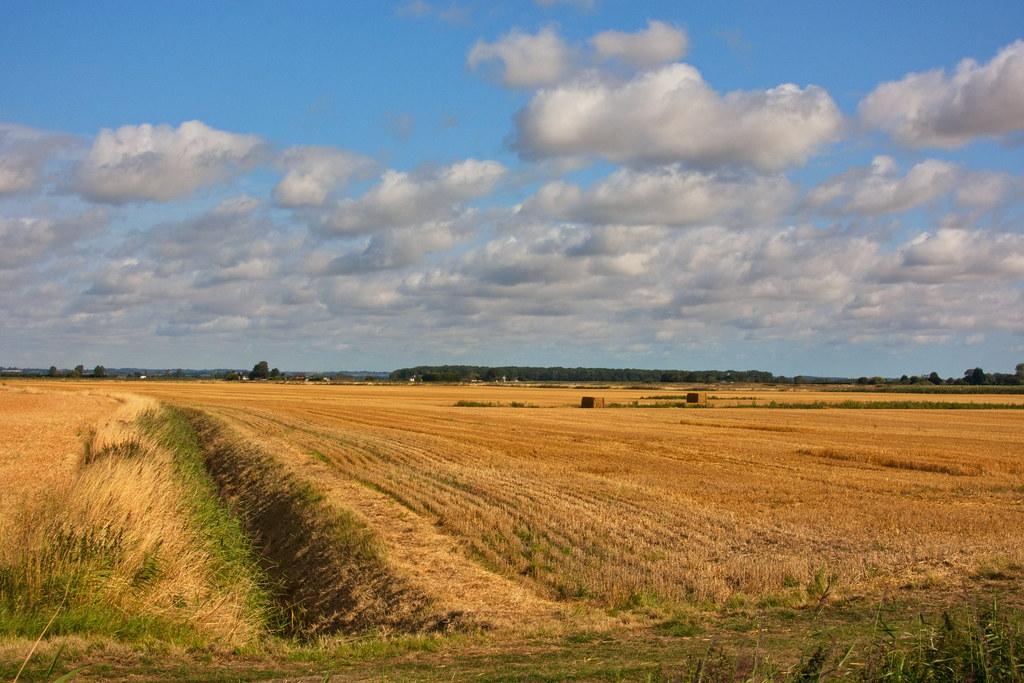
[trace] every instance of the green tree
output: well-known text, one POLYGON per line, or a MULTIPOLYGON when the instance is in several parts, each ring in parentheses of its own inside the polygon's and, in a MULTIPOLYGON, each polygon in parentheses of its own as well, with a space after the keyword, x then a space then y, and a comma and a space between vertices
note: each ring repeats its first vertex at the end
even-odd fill
POLYGON ((942 384, 942 378, 937 374, 939 373, 932 371, 928 377, 929 382, 934 385, 938 385, 942 384))
POLYGON ((1022 380, 1024 380, 1024 363, 1020 363, 1016 365, 1015 372, 1016 376, 1022 380))
POLYGON ((281 373, 279 369, 275 367, 275 368, 271 369, 269 376, 272 379, 277 379, 281 377, 281 373))
POLYGON ((81 377, 84 373, 84 365, 76 365, 72 371, 71 376, 76 378, 81 377))
POLYGON ((106 372, 105 367, 101 365, 96 365, 93 371, 93 377, 98 378, 106 378, 106 372))
POLYGON ((982 385, 986 383, 987 377, 982 368, 977 367, 966 371, 965 372, 965 378, 969 385, 982 385))
POLYGON ((58 377, 59 376, 59 372, 56 366, 50 366, 48 373, 48 376, 52 378, 54 377, 58 377))
POLYGON ((259 361, 253 368, 250 374, 250 379, 267 379, 269 375, 269 366, 267 361, 259 361))

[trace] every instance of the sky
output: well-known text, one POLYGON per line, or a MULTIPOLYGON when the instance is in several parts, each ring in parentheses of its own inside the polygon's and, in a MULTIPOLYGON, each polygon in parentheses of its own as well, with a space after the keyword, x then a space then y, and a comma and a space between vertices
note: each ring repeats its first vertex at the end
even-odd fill
POLYGON ((1009 373, 1024 354, 1024 3, 800 3, 632 2, 613 0, 428 1, 366 2, 0 2, 0 366, 250 367, 263 358, 281 369, 390 369, 417 364, 552 365, 698 369, 761 369, 788 375, 962 374, 969 367, 1009 373))

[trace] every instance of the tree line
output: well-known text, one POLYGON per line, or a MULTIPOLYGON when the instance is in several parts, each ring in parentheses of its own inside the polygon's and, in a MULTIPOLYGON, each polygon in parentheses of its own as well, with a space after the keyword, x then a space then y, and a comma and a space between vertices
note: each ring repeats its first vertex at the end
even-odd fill
POLYGON ((1016 365, 1014 373, 987 373, 980 367, 966 369, 962 377, 941 378, 936 371, 927 375, 903 376, 898 379, 887 379, 880 376, 853 378, 823 378, 798 375, 794 377, 777 376, 770 372, 755 370, 702 370, 698 371, 615 368, 507 366, 441 365, 437 366, 425 365, 399 369, 389 373, 392 381, 455 382, 477 381, 580 382, 697 383, 779 383, 810 384, 817 383, 866 385, 871 384, 990 385, 1024 385, 1024 362, 1016 365))
POLYGON ((415 379, 427 382, 500 381, 611 382, 666 383, 716 383, 721 382, 770 383, 780 380, 770 372, 754 370, 736 371, 705 370, 700 371, 615 368, 503 366, 443 365, 439 366, 420 366, 399 369, 390 373, 390 379, 400 381, 415 379))

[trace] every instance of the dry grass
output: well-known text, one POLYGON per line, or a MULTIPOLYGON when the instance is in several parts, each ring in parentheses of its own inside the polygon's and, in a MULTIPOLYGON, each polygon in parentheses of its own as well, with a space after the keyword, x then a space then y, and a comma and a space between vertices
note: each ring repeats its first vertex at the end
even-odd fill
MULTIPOLYGON (((65 449, 70 447, 73 420, 66 420, 63 429, 53 429, 53 415, 60 415, 80 398, 89 400, 96 410, 76 414, 80 418, 102 410, 111 411, 90 429, 83 449, 80 441, 78 463, 38 488, 10 514, 0 549, 0 596, 8 630, 31 630, 37 622, 58 613, 53 631, 104 630, 142 634, 167 630, 166 636, 188 638, 191 633, 204 641, 234 646, 252 641, 260 625, 247 605, 247 585, 219 586, 209 553, 196 532, 171 455, 146 437, 135 420, 156 406, 154 399, 138 397, 67 396, 48 393, 32 395, 31 410, 20 411, 27 425, 34 414, 41 439, 23 444, 36 463, 65 453, 48 451, 50 440, 62 435, 65 449)), ((12 474, 29 479, 22 468, 12 468, 12 474)), ((22 398, 4 395, 4 399, 19 402, 22 398)))
MULTIPOLYGON (((1019 411, 840 410, 729 410, 728 392, 715 388, 712 409, 589 411, 577 409, 581 390, 519 387, 340 387, 163 383, 133 386, 165 399, 205 408, 263 440, 285 442, 319 456, 306 461, 390 497, 396 504, 373 521, 380 527, 403 525, 400 507, 437 526, 483 565, 551 598, 585 598, 611 606, 685 600, 739 603, 815 602, 832 576, 831 598, 854 594, 876 595, 927 578, 932 586, 953 588, 987 563, 1024 564, 1024 542, 1005 531, 1024 527, 1024 442, 1019 411), (527 402, 541 406, 536 410, 455 408, 459 400, 495 403, 527 402)), ((842 394, 807 391, 776 392, 743 386, 734 394, 786 401, 842 400, 842 394)), ((651 389, 602 389, 609 401, 629 402, 651 393, 651 389)))

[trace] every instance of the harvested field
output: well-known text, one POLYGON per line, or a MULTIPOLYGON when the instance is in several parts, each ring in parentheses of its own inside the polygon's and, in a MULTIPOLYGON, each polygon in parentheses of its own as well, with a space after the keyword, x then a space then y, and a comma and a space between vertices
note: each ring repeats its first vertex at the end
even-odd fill
POLYGON ((112 413, 120 403, 114 397, 88 392, 59 392, 0 386, 0 414, 2 418, 3 437, 0 441, 0 478, 5 483, 0 489, 0 529, 24 500, 33 498, 67 480, 75 470, 82 456, 83 445, 90 429, 103 418, 112 413))
MULTIPOLYGON (((382 530, 402 525, 405 513, 438 526, 468 557, 548 599, 581 599, 607 605, 630 605, 642 600, 691 601, 763 600, 807 587, 825 576, 834 578, 831 595, 875 594, 920 582, 954 584, 984 565, 1024 563, 1024 542, 1006 536, 1007 528, 1024 528, 1024 438, 1020 411, 890 410, 752 410, 722 408, 724 391, 713 391, 712 409, 580 411, 579 390, 481 386, 410 387, 195 384, 153 384, 132 386, 169 401, 203 408, 271 443, 286 443, 309 454, 309 465, 389 497, 392 507, 372 520, 382 530), (459 401, 494 403, 529 402, 540 409, 453 407, 459 401)), ((842 394, 743 388, 735 393, 787 401, 843 400, 842 394)), ((628 402, 651 394, 650 390, 604 389, 610 401, 628 402)), ((1017 402, 1021 396, 978 396, 978 400, 1017 402)))
MULTIPOLYGON (((1020 410, 904 409, 757 409, 726 407, 732 402, 844 400, 838 394, 758 389, 715 390, 707 408, 581 410, 579 387, 309 385, 208 383, 18 382, 2 390, 20 424, 42 426, 48 439, 17 441, 26 449, 7 461, 44 469, 50 457, 65 463, 57 500, 40 506, 43 491, 25 469, 18 476, 35 498, 38 524, 21 525, 0 554, 1 672, 14 676, 50 615, 59 616, 28 668, 34 678, 95 663, 94 678, 177 678, 197 667, 213 678, 294 676, 449 680, 489 674, 640 679, 703 667, 712 641, 739 653, 767 649, 781 671, 822 664, 807 653, 810 634, 864 648, 880 609, 915 634, 917 610, 1002 600, 1018 607, 1024 567, 1024 543, 1006 530, 1024 528, 1024 449, 1020 410), (114 529, 114 543, 86 565, 51 543, 54 529, 88 538, 114 529), (68 404, 94 423, 46 422, 68 404), (172 649, 159 669, 145 651, 155 641, 172 649), (184 410, 159 409, 153 398, 184 410), (580 660, 581 647, 601 655, 580 660)), ((680 394, 670 389, 602 387, 599 394, 622 406, 680 394)), ((741 654, 716 679, 731 680, 745 670, 741 654)), ((991 619, 967 608, 960 619, 991 619)), ((858 394, 858 400, 886 400, 886 395, 858 394)), ((985 403, 1018 398, 987 395, 985 403)))

